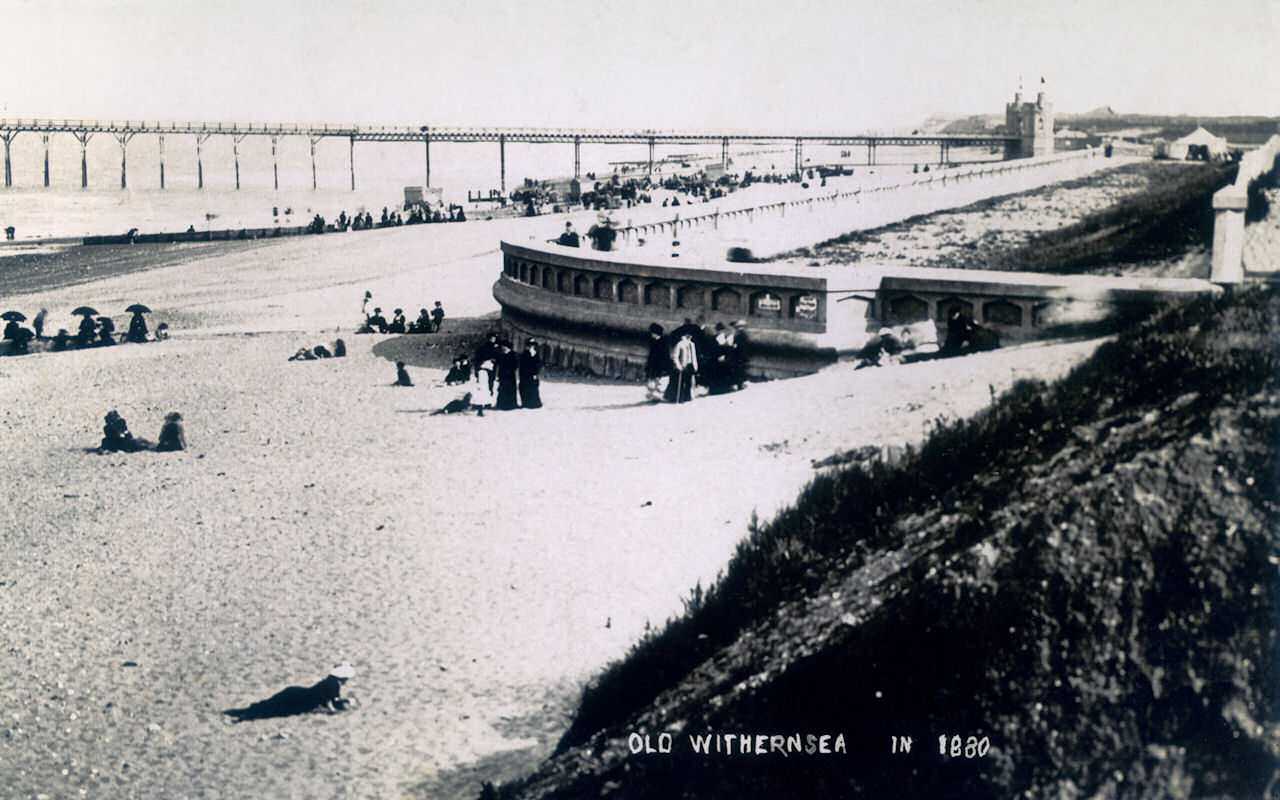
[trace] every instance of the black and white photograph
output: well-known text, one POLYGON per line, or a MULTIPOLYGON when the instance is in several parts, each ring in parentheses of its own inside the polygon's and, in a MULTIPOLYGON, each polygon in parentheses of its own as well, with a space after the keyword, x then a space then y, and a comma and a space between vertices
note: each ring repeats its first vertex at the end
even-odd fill
POLYGON ((0 476, 0 799, 741 800, 787 799, 1276 800, 1280 780, 1280 1, 941 0, 540 0, 0 0, 0 476))

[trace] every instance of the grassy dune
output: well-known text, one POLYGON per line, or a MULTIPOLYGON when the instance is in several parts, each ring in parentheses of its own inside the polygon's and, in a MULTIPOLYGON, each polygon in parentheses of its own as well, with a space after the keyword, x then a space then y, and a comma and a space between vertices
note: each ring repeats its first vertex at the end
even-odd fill
POLYGON ((656 796, 1257 797, 1272 778, 1280 745, 1276 706, 1277 480, 1275 452, 1280 420, 1280 301, 1274 291, 1254 291, 1168 310, 1103 346, 1091 360, 1054 385, 1022 383, 977 418, 944 426, 916 454, 853 464, 815 481, 788 511, 752 533, 714 587, 692 591, 686 615, 643 642, 590 686, 556 759, 526 781, 501 788, 504 797, 656 796), (844 732, 847 757, 692 756, 685 736, 705 732, 844 732), (630 731, 676 733, 672 755, 632 755, 626 739, 630 731), (938 735, 984 736, 992 749, 981 759, 939 754, 938 735), (916 755, 891 758, 889 736, 912 735, 916 755))

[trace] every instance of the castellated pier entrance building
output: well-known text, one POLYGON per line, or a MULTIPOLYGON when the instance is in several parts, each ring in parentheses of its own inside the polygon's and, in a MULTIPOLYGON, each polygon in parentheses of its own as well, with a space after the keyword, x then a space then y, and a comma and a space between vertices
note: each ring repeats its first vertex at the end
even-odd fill
POLYGON ((1006 104, 1006 115, 1005 128, 1010 137, 1017 137, 1006 142, 1005 158, 1045 157, 1054 154, 1054 129, 1055 125, 1053 105, 1046 97, 1042 77, 1040 89, 1034 102, 1024 101, 1021 86, 1011 103, 1006 104))

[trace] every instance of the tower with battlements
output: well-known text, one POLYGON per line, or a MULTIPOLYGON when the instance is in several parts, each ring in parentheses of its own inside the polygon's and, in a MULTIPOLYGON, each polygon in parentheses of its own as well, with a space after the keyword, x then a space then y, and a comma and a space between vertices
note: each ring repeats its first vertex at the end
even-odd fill
POLYGON ((1046 99, 1043 77, 1041 78, 1040 89, 1034 102, 1024 100, 1020 85, 1013 102, 1006 104, 1006 128, 1010 135, 1019 137, 1019 141, 1006 143, 1005 159, 1051 155, 1054 151, 1054 119, 1053 104, 1046 99))

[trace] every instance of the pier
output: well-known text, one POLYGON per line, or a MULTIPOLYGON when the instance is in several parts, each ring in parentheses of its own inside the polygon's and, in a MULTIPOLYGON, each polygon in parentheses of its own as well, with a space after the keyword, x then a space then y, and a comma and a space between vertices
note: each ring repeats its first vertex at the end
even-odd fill
POLYGON ((112 136, 120 146, 120 188, 128 188, 127 159, 129 141, 140 135, 158 137, 160 159, 159 188, 165 189, 164 157, 166 137, 190 137, 195 147, 197 166, 197 188, 204 189, 202 147, 212 136, 230 137, 233 146, 236 189, 240 189, 239 144, 247 137, 265 137, 271 140, 275 188, 279 189, 277 147, 281 137, 305 137, 310 144, 313 185, 316 189, 316 144, 325 138, 347 139, 351 190, 356 189, 355 143, 422 143, 425 186, 431 186, 431 143, 497 143, 501 178, 500 192, 505 195, 505 147, 508 142, 573 145, 574 178, 581 179, 581 144, 647 144, 649 149, 648 172, 653 173, 655 146, 720 144, 722 163, 729 163, 731 145, 784 145, 794 147, 794 174, 799 175, 805 166, 803 152, 806 144, 865 148, 867 165, 875 165, 877 148, 885 146, 937 147, 938 163, 947 164, 952 147, 1002 147, 1008 159, 1022 155, 1020 147, 1026 136, 925 134, 919 135, 831 132, 796 132, 558 128, 517 128, 409 126, 365 126, 350 124, 124 121, 21 119, 0 119, 0 140, 4 146, 4 187, 14 186, 9 147, 16 137, 25 133, 41 136, 44 149, 44 186, 50 186, 49 137, 60 134, 73 136, 81 145, 81 188, 88 188, 87 146, 94 135, 112 136))

